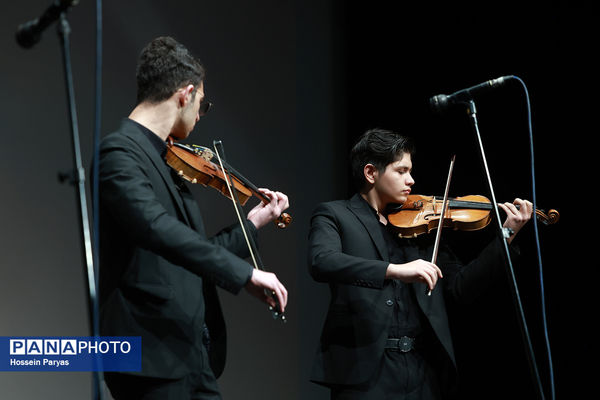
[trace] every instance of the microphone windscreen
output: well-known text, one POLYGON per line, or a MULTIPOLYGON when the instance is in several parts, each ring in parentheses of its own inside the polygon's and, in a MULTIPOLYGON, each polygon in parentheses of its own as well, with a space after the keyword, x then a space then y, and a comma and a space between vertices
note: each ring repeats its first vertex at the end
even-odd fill
POLYGON ((429 99, 430 106, 434 112, 441 112, 443 111, 448 107, 449 103, 448 96, 443 94, 442 94, 434 96, 429 99))
POLYGON ((39 19, 35 19, 35 20, 24 23, 18 26, 16 34, 16 40, 19 45, 24 48, 30 48, 37 43, 40 39, 40 33, 35 29, 39 19))

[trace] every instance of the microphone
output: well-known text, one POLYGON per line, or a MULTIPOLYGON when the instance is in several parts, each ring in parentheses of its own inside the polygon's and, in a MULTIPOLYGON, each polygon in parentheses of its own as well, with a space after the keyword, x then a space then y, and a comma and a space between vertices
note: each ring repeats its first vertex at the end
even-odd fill
POLYGON ((42 32, 56 20, 60 17, 61 13, 65 12, 70 7, 78 4, 80 0, 55 0, 44 12, 40 17, 19 25, 16 34, 16 40, 21 47, 30 48, 40 41, 42 32))
POLYGON ((446 109, 449 105, 470 100, 471 100, 474 95, 502 85, 508 80, 513 78, 513 76, 504 76, 499 78, 487 81, 471 87, 463 89, 449 95, 441 94, 431 97, 429 100, 430 105, 434 111, 440 112, 446 109))

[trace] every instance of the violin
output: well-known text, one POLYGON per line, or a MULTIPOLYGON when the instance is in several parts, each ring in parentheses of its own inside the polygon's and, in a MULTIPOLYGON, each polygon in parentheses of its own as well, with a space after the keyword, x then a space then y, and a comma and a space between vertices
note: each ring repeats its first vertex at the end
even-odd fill
MULTIPOLYGON (((226 163, 217 151, 218 165, 211 161, 215 154, 208 148, 196 145, 190 146, 174 142, 170 135, 167 142, 166 160, 168 165, 176 171, 180 177, 194 184, 198 183, 214 188, 232 201, 243 232, 255 268, 264 271, 265 269, 253 239, 247 233, 246 223, 242 217, 243 212, 241 208, 248 200, 253 195, 261 199, 265 204, 270 202, 269 198, 259 191, 257 187, 226 163)), ((272 297, 275 302, 275 307, 269 307, 274 319, 278 319, 284 322, 288 322, 274 293, 265 290, 265 294, 272 297)), ((286 228, 291 222, 291 215, 283 213, 274 221, 279 228, 286 228)))
MULTIPOLYGON (((167 143, 167 149, 166 158, 167 164, 177 172, 179 176, 193 184, 199 183, 205 186, 212 187, 228 198, 233 200, 229 191, 227 180, 230 177, 232 188, 235 191, 234 196, 242 206, 246 204, 249 198, 255 196, 265 203, 269 203, 270 199, 257 189, 258 188, 233 168, 225 163, 224 167, 225 171, 218 165, 211 161, 215 154, 209 148, 196 145, 186 145, 174 142, 170 136, 167 143)), ((285 228, 292 222, 292 218, 288 213, 283 213, 274 221, 279 228, 285 228)))
MULTIPOLYGON (((421 234, 428 233, 439 226, 443 201, 440 197, 419 195, 408 195, 406 202, 388 214, 388 222, 394 227, 400 238, 415 237, 421 234)), ((490 223, 492 206, 491 201, 484 196, 476 195, 470 195, 454 198, 449 198, 446 213, 443 218, 442 227, 449 227, 456 230, 471 231, 483 229, 490 223)), ((536 219, 546 225, 556 224, 560 216, 557 210, 552 209, 547 213, 543 210, 535 209, 536 219)))

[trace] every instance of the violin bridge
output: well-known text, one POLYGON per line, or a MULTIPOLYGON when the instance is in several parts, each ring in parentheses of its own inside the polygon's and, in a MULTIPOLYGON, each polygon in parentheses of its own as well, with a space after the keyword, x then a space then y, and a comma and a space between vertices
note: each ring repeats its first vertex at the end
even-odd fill
POLYGON ((214 156, 214 155, 213 151, 209 148, 202 146, 196 145, 192 145, 193 147, 193 151, 194 153, 202 158, 207 161, 211 161, 214 156))

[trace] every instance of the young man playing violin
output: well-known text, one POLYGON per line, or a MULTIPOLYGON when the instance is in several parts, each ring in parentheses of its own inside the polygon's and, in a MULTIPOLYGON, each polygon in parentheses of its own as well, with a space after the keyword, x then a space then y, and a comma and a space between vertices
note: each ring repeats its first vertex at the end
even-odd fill
MULTIPOLYGON (((387 130, 370 130, 363 135, 353 148, 351 154, 352 172, 358 191, 350 200, 328 202, 318 206, 312 216, 309 238, 309 263, 311 273, 315 281, 329 283, 331 299, 311 375, 311 381, 330 387, 332 400, 420 399, 445 399, 456 387, 456 362, 446 311, 444 295, 460 302, 471 302, 485 290, 489 283, 504 273, 504 257, 500 239, 491 242, 474 261, 463 267, 449 249, 442 247, 437 258, 437 264, 431 264, 433 241, 425 235, 409 239, 397 237, 389 226, 385 210, 390 205, 405 203, 415 182, 411 174, 413 147, 407 138, 387 130)), ((509 243, 532 216, 532 203, 517 198, 513 203, 500 204, 507 216, 503 226, 512 230, 509 243)))
MULTIPOLYGON (((205 98, 204 67, 180 44, 170 37, 159 37, 148 44, 142 51, 137 68, 138 97, 136 106, 117 131, 102 140, 100 156, 100 281, 101 335, 106 336, 142 336, 142 367, 140 372, 105 373, 106 381, 114 399, 221 399, 216 379, 223 371, 225 359, 225 324, 217 296, 216 285, 235 294, 243 288, 274 307, 276 298, 283 312, 287 302, 287 291, 274 274, 254 269, 244 260, 249 254, 240 225, 230 226, 211 238, 206 237, 199 208, 187 186, 165 162, 166 141, 169 136, 177 140, 186 138, 210 105, 205 98), (265 291, 275 294, 274 298, 265 295, 265 291)), ((259 204, 248 213, 250 235, 256 237, 258 229, 277 217, 290 205, 285 194, 264 189, 263 193, 272 200, 267 204, 259 204)))

